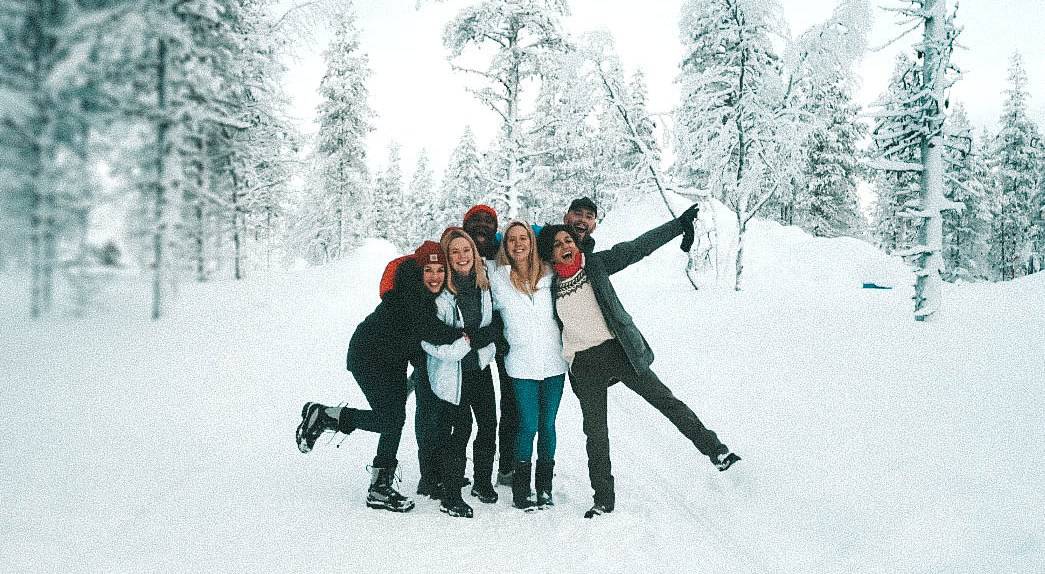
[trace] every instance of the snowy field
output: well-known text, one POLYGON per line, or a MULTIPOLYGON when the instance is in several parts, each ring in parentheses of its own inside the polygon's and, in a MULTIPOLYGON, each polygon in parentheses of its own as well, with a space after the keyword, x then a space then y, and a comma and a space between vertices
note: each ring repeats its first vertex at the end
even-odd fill
MULTIPOLYGON (((945 286, 945 308, 931 324, 913 322, 906 267, 859 240, 819 239, 773 223, 755 222, 748 238, 745 290, 707 289, 695 293, 685 278, 678 240, 614 278, 620 295, 657 355, 654 369, 744 461, 720 474, 656 412, 620 384, 610 392, 610 426, 618 510, 593 521, 580 516, 591 504, 578 403, 568 388, 560 411, 555 508, 527 515, 511 508, 505 487, 497 505, 474 504, 476 519, 449 519, 427 498, 407 515, 370 510, 363 505, 377 436, 356 432, 338 448, 324 439, 308 456, 298 452, 292 437, 305 400, 366 405, 343 364, 353 327, 375 306, 380 268, 395 254, 388 243, 372 242, 338 265, 243 281, 183 286, 167 318, 156 325, 147 319, 145 286, 120 282, 110 287, 119 297, 89 317, 25 320, 24 287, 9 277, 0 278, 0 405, 0 570, 7 572, 346 572, 671 571, 758 573, 1045 573, 1045 273, 1004 284, 945 286), (893 290, 861 289, 864 280, 899 282, 893 290)), ((594 235, 603 249, 663 221, 667 212, 652 200, 612 212, 594 235)), ((418 479, 411 399, 401 452, 404 491, 411 495, 418 479)))

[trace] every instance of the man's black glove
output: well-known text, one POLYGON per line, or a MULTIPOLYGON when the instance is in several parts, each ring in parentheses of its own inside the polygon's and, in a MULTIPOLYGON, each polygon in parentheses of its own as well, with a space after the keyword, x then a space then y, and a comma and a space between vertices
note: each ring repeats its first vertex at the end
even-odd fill
POLYGON ((693 222, 699 213, 699 205, 696 202, 680 214, 677 219, 683 224, 683 238, 680 247, 683 252, 689 252, 693 244, 695 238, 695 234, 693 226, 693 222))

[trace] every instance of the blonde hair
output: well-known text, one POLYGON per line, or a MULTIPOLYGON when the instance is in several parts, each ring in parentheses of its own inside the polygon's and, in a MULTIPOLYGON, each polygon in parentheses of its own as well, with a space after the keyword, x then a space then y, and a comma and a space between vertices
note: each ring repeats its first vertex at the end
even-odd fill
POLYGON ((501 266, 510 265, 513 271, 508 275, 513 285, 518 291, 532 295, 537 291, 537 284, 545 272, 544 265, 537 252, 537 246, 536 237, 531 226, 527 222, 519 220, 513 220, 506 228, 502 235, 501 243, 497 255, 497 261, 501 266), (530 252, 526 258, 529 265, 527 277, 520 277, 515 273, 516 269, 514 261, 508 256, 508 232, 515 226, 523 227, 530 242, 530 252))
POLYGON ((454 275, 449 252, 449 245, 453 239, 460 238, 466 239, 472 252, 473 258, 473 269, 475 273, 477 287, 482 290, 489 290, 489 282, 483 258, 479 253, 477 248, 473 240, 462 228, 456 227, 446 228, 440 239, 440 244, 447 261, 447 270, 446 285, 448 290, 455 295, 458 293, 458 289, 453 279, 454 275))

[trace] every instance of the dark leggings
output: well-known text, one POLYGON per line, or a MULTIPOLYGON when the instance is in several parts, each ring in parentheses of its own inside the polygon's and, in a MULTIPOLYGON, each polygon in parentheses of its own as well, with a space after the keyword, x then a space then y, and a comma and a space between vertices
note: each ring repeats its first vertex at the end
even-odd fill
POLYGON ((350 369, 356 381, 370 405, 372 410, 350 409, 352 427, 380 434, 376 455, 373 461, 374 468, 389 468, 397 464, 397 454, 405 421, 405 408, 408 392, 405 361, 401 364, 387 363, 357 356, 350 369))
POLYGON ((459 406, 439 400, 439 420, 436 444, 442 447, 442 478, 447 481, 454 481, 463 478, 466 465, 468 441, 471 435, 473 412, 478 426, 476 438, 473 443, 473 481, 477 484, 491 483, 493 463, 496 446, 496 408, 491 371, 489 367, 477 371, 463 372, 461 400, 459 406))

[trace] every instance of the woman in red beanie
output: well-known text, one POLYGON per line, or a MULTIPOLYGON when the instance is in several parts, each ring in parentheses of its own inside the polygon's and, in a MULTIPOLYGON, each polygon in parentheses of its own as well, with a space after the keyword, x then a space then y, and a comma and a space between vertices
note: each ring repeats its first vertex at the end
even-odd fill
POLYGON ((396 491, 392 483, 398 463, 397 453, 405 418, 405 406, 409 391, 407 379, 407 363, 412 361, 416 368, 423 363, 422 340, 439 345, 451 343, 462 337, 462 329, 447 326, 436 317, 435 297, 444 289, 447 267, 446 257, 439 243, 427 240, 415 252, 413 258, 402 260, 396 271, 394 285, 385 295, 375 310, 358 325, 351 339, 347 359, 347 366, 370 405, 371 410, 325 406, 311 401, 304 404, 296 436, 299 451, 308 453, 325 431, 338 431, 348 434, 357 429, 380 433, 376 456, 373 460, 371 482, 366 502, 368 507, 403 512, 413 509, 414 501, 396 491))

